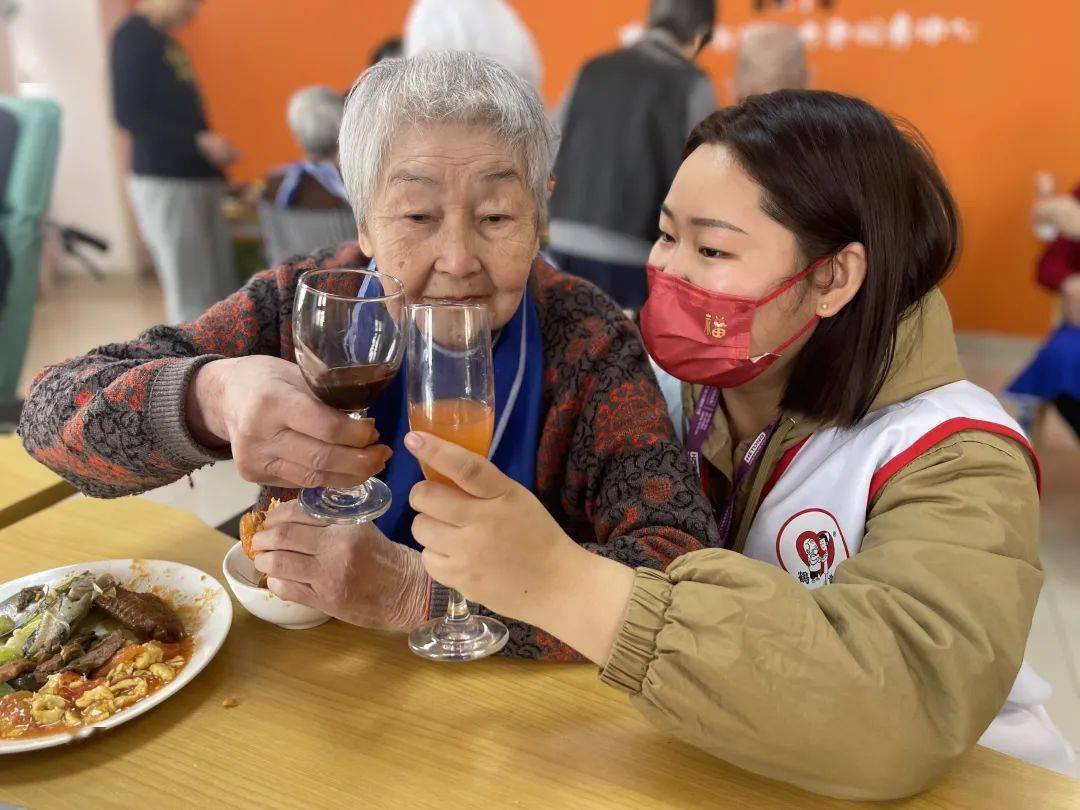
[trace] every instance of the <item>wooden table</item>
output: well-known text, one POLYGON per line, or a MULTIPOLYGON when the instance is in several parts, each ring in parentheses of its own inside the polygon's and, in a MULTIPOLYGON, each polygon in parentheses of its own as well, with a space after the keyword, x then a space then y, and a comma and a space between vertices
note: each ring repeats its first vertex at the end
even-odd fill
MULTIPOLYGON (((410 655, 401 636, 367 632, 335 622, 310 631, 285 631, 257 620, 238 606, 229 639, 214 661, 184 690, 142 717, 80 745, 0 758, 0 800, 40 808, 55 806, 198 807, 611 807, 851 807, 740 771, 651 729, 616 691, 598 683, 594 667, 493 660, 467 665, 427 663, 410 655), (230 696, 240 701, 236 709, 222 706, 230 696)), ((220 562, 231 541, 184 513, 136 499, 107 502, 74 499, 0 531, 0 562, 5 579, 76 561, 135 556, 172 559, 195 565, 220 579, 220 562)), ((899 805, 917 808, 1080 808, 1080 784, 981 748, 969 754, 938 788, 899 805)))
MULTIPOLYGON (((0 439, 0 527, 4 527, 44 509, 73 494, 76 490, 68 483, 30 457, 23 448, 20 440, 15 435, 2 435, 0 439)), ((5 570, 0 562, 0 578, 6 579, 5 570)))

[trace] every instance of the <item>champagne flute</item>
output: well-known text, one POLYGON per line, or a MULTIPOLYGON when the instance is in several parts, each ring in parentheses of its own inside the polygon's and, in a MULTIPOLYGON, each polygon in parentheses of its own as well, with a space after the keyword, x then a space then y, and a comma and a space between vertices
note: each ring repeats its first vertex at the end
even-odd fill
MULTIPOLYGON (((403 324, 405 313, 404 287, 399 280, 385 273, 357 269, 310 270, 301 277, 297 287, 293 318, 293 338, 297 362, 311 391, 325 404, 348 413, 351 419, 364 419, 368 408, 399 371, 404 351, 403 324)), ((298 500, 310 516, 332 523, 361 523, 375 520, 389 509, 393 497, 387 485, 374 477, 358 487, 346 489, 319 487, 302 489, 298 500)))
MULTIPOLYGON (((427 432, 484 456, 488 453, 494 429, 494 380, 489 310, 479 303, 437 302, 410 305, 407 329, 407 384, 410 427, 414 430, 427 432)), ((466 601, 456 590, 451 590, 446 616, 430 621, 412 631, 409 638, 410 649, 423 658, 440 661, 467 661, 486 657, 501 650, 508 638, 507 628, 496 619, 471 614, 466 601)), ((425 478, 452 485, 446 477, 422 465, 425 478)))

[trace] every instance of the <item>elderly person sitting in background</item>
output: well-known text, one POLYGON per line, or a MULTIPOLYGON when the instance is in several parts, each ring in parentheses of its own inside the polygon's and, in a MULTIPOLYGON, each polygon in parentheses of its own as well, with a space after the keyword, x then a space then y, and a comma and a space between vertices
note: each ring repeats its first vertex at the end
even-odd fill
MULTIPOLYGON (((190 325, 152 328, 132 342, 113 344, 45 370, 34 382, 19 429, 28 451, 90 495, 110 498, 162 486, 207 463, 233 456, 242 476, 265 486, 260 501, 295 499, 297 486, 352 486, 386 467, 395 506, 374 524, 324 526, 310 519, 292 502, 273 511, 255 542, 257 567, 268 574, 271 591, 359 625, 405 631, 445 611, 449 591, 429 579, 413 536, 409 491, 422 477, 416 460, 404 449, 403 386, 399 375, 374 406, 375 424, 354 421, 311 395, 294 361, 291 320, 298 277, 309 268, 368 265, 368 257, 403 281, 408 299, 474 299, 488 306, 495 330, 496 422, 506 414, 512 429, 491 455, 494 464, 531 494, 582 548, 628 565, 664 569, 675 557, 716 540, 715 524, 685 453, 676 442, 636 329, 597 288, 552 270, 538 257, 539 235, 546 217, 546 188, 558 138, 533 87, 491 59, 461 52, 433 52, 408 60, 386 60, 366 71, 348 97, 341 134, 341 163, 361 242, 267 270, 190 325)), ((574 651, 525 623, 511 621, 506 655, 570 659, 574 651)))
POLYGON ((286 115, 289 127, 304 153, 304 159, 284 167, 268 179, 263 196, 280 208, 301 208, 317 210, 348 209, 349 205, 338 163, 338 137, 344 106, 344 97, 327 86, 312 86, 297 91, 289 101, 286 115))
POLYGON ((338 163, 338 137, 345 101, 341 94, 327 87, 313 86, 298 90, 290 99, 287 109, 287 120, 292 133, 304 152, 304 159, 283 167, 268 178, 259 203, 260 221, 266 245, 267 258, 274 265, 292 256, 309 253, 317 249, 356 239, 356 229, 338 163))

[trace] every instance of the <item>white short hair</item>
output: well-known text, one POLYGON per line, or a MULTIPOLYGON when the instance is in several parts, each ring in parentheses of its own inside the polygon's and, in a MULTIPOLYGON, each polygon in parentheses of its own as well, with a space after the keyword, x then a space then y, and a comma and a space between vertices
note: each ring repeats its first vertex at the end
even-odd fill
POLYGON ((344 97, 338 92, 326 86, 312 86, 303 88, 292 95, 288 103, 286 117, 291 130, 305 152, 313 157, 322 158, 332 157, 337 151, 338 136, 342 120, 344 105, 344 97))
POLYGON ((461 51, 431 51, 409 59, 386 59, 362 73, 347 97, 340 135, 340 163, 346 189, 359 226, 363 227, 382 178, 383 165, 394 137, 406 127, 436 123, 451 123, 487 129, 506 144, 522 162, 526 176, 522 178, 535 200, 538 222, 546 220, 547 188, 559 138, 535 89, 529 83, 492 58, 461 51))

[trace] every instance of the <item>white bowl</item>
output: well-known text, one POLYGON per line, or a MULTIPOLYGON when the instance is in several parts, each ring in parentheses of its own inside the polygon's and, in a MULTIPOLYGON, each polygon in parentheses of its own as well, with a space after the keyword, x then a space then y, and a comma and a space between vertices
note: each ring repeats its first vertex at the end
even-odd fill
POLYGON ((223 561, 222 570, 230 588, 243 607, 258 618, 286 629, 299 630, 314 628, 328 621, 330 617, 322 611, 293 602, 282 600, 267 589, 256 587, 261 575, 244 552, 241 543, 237 542, 226 555, 223 561))

